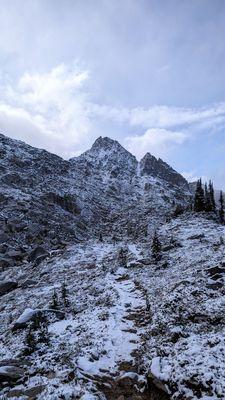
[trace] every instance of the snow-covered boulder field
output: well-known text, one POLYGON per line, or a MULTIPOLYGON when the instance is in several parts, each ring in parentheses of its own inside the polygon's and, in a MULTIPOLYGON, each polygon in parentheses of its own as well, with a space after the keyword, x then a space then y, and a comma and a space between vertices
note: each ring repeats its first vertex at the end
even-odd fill
MULTIPOLYGON (((56 257, 46 264, 44 260, 35 271, 36 285, 25 289, 18 287, 1 298, 1 334, 2 344, 0 352, 1 360, 21 360, 25 373, 11 389, 6 382, 1 392, 8 398, 13 393, 23 394, 36 387, 43 388, 36 398, 41 399, 73 398, 92 399, 119 398, 123 392, 131 398, 152 398, 193 399, 216 399, 225 397, 224 317, 225 297, 223 265, 225 258, 224 247, 225 231, 223 227, 203 216, 185 214, 160 227, 159 236, 163 246, 162 259, 156 264, 150 260, 150 244, 147 239, 141 242, 99 243, 95 241, 69 247, 61 257, 56 257), (42 310, 52 307, 55 296, 58 309, 66 314, 60 321, 52 315, 37 327, 33 334, 34 349, 29 352, 29 329, 13 331, 14 323, 32 317, 35 309, 42 310), (121 256, 121 248, 126 256, 126 266, 121 256), (33 309, 23 312, 26 307, 33 309)), ((4 272, 6 279, 13 275, 16 280, 32 277, 34 273, 26 266, 10 269, 4 272)))

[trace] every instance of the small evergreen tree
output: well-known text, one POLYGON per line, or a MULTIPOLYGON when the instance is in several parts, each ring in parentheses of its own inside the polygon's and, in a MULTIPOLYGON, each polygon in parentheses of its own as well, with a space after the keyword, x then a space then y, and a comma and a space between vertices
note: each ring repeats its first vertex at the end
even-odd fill
POLYGON ((194 211, 199 212, 204 211, 205 209, 205 200, 204 191, 202 187, 202 183, 200 178, 197 182, 195 194, 194 201, 194 211))
POLYGON ((47 325, 45 321, 43 321, 40 325, 38 332, 37 338, 37 342, 39 343, 43 343, 47 345, 49 345, 49 335, 47 325))
POLYGON ((224 224, 225 220, 224 217, 224 202, 223 193, 224 192, 220 191, 219 204, 220 204, 219 209, 219 216, 221 224, 224 224))
POLYGON ((209 193, 212 210, 211 211, 215 212, 216 210, 216 206, 214 194, 214 189, 212 181, 210 179, 209 184, 209 193))
POLYGON ((211 212, 212 210, 212 205, 210 195, 208 188, 208 186, 206 182, 205 184, 204 196, 205 200, 205 211, 207 212, 211 212))
POLYGON ((103 237, 101 232, 100 231, 99 237, 99 241, 102 242, 103 242, 103 237))
POLYGON ((148 237, 148 224, 145 228, 144 232, 144 236, 147 237, 148 237))
POLYGON ((55 290, 54 290, 51 301, 50 305, 50 309, 51 308, 55 310, 58 310, 59 309, 59 305, 58 296, 55 290))
POLYGON ((33 321, 32 324, 33 329, 36 330, 40 328, 41 324, 41 321, 42 323, 44 317, 43 316, 40 312, 39 312, 35 313, 35 314, 32 321, 33 321))
POLYGON ((36 349, 37 348, 36 344, 36 340, 34 332, 33 324, 30 324, 28 331, 25 338, 25 348, 24 353, 25 355, 29 355, 33 353, 36 349))
POLYGON ((121 248, 119 252, 119 262, 122 267, 126 267, 127 265, 127 257, 126 250, 122 248, 121 248))
POLYGON ((67 286, 65 280, 64 281, 62 284, 61 289, 61 295, 63 302, 66 307, 69 305, 68 295, 68 291, 67 286))
POLYGON ((151 247, 152 253, 152 255, 155 260, 159 260, 161 256, 161 244, 158 237, 157 233, 155 230, 154 234, 151 247))
POLYGON ((174 212, 173 213, 174 218, 175 218, 183 214, 185 210, 183 206, 182 208, 182 206, 178 204, 175 208, 174 212))

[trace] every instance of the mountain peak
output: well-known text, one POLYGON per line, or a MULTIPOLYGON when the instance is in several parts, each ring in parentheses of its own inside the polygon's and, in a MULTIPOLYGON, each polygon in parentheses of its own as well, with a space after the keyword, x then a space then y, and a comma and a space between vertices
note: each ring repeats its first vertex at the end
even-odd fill
POLYGON ((101 137, 97 138, 91 148, 81 155, 80 157, 88 157, 95 158, 97 162, 103 160, 101 159, 107 160, 111 160, 118 161, 121 157, 124 158, 131 159, 134 161, 133 162, 137 163, 137 161, 134 155, 133 155, 120 144, 119 142, 108 137, 104 137, 100 136, 101 137))
POLYGON ((115 144, 120 144, 117 141, 112 139, 108 137, 103 137, 101 136, 97 138, 94 143, 93 142, 92 148, 97 148, 101 147, 105 148, 108 147, 106 148, 113 146, 115 144))
POLYGON ((99 174, 99 167, 105 175, 106 171, 109 176, 127 175, 134 175, 137 167, 137 162, 136 158, 119 143, 119 142, 108 137, 101 137, 97 138, 91 148, 82 154, 78 157, 70 160, 76 164, 87 164, 89 169, 90 169, 89 173, 91 174, 97 169, 99 174))
POLYGON ((123 147, 119 142, 108 137, 103 137, 101 136, 96 139, 91 148, 90 151, 98 152, 101 151, 108 153, 108 152, 117 151, 126 151, 123 147))
POLYGON ((182 175, 177 172, 169 165, 161 159, 160 158, 158 159, 154 156, 147 152, 140 162, 140 172, 142 176, 144 175, 148 176, 149 175, 162 179, 172 184, 182 186, 188 189, 188 183, 182 175))

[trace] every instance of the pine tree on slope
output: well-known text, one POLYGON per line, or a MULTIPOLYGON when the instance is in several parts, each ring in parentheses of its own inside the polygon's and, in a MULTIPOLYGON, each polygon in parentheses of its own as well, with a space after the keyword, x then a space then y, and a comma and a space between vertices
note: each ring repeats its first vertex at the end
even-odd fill
POLYGON ((68 292, 67 285, 65 281, 66 280, 64 280, 61 286, 61 296, 65 307, 67 307, 69 305, 68 292))
POLYGON ((209 184, 209 190, 210 200, 212 207, 212 211, 215 212, 216 210, 216 206, 214 194, 214 189, 213 184, 210 179, 209 184))
POLYGON ((151 247, 152 251, 152 255, 155 260, 159 260, 160 258, 161 247, 161 243, 160 242, 156 231, 155 231, 152 242, 152 246, 151 247))
POLYGON ((202 187, 202 183, 200 178, 197 182, 196 190, 194 200, 194 211, 199 212, 200 212, 205 210, 205 200, 204 191, 202 187))
POLYGON ((223 225, 225 221, 224 216, 224 202, 223 193, 224 192, 220 191, 219 203, 220 203, 219 211, 219 215, 220 221, 223 225))
POLYGON ((58 296, 55 290, 54 289, 50 305, 50 309, 51 308, 55 310, 58 310, 59 308, 59 303, 58 296))
POLYGON ((211 212, 213 208, 213 206, 211 202, 210 192, 209 194, 209 192, 207 183, 205 183, 204 197, 205 199, 205 211, 207 212, 211 212))

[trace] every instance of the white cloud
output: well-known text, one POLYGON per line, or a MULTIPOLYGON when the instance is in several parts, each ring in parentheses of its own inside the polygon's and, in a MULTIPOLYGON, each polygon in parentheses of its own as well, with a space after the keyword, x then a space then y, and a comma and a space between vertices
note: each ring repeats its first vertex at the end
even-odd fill
POLYGON ((193 108, 179 108, 163 106, 154 106, 148 109, 138 108, 131 110, 130 117, 130 124, 134 126, 150 127, 169 128, 185 125, 195 124, 207 121, 209 125, 213 123, 219 118, 225 118, 225 103, 221 103, 212 107, 195 109, 193 108))
POLYGON ((171 107, 160 105, 151 107, 147 109, 140 107, 131 109, 125 108, 118 108, 102 105, 94 105, 92 111, 97 115, 104 118, 109 118, 118 122, 125 122, 130 124, 130 126, 138 126, 144 128, 160 128, 169 129, 180 126, 185 126, 195 124, 201 124, 208 127, 215 124, 224 123, 225 119, 225 102, 208 107, 196 108, 171 107))
POLYGON ((182 144, 187 138, 187 136, 185 133, 176 131, 171 131, 164 129, 148 129, 143 135, 139 136, 130 136, 125 138, 125 144, 128 149, 140 159, 142 157, 148 152, 149 152, 158 157, 162 157, 167 155, 168 153, 174 146, 182 144))
POLYGON ((40 74, 25 73, 20 79, 16 86, 8 85, 5 91, 5 96, 0 105, 0 126, 3 133, 29 142, 34 145, 43 147, 49 150, 65 156, 69 156, 73 154, 76 147, 84 143, 90 128, 90 124, 86 109, 87 97, 85 86, 88 76, 87 71, 80 71, 75 64, 69 68, 63 64, 58 66, 48 73, 40 74))
POLYGON ((9 136, 23 140, 35 146, 45 148, 66 158, 78 154, 90 146, 96 137, 105 134, 109 136, 114 132, 113 137, 124 143, 126 147, 138 157, 143 156, 148 151, 163 158, 174 148, 181 145, 189 138, 205 131, 213 133, 218 131, 218 127, 225 125, 225 103, 202 108, 183 108, 163 106, 154 106, 147 109, 140 107, 131 108, 125 107, 116 107, 98 103, 92 100, 96 93, 91 93, 90 88, 92 83, 88 71, 79 68, 78 64, 74 63, 70 65, 60 64, 49 72, 39 73, 25 72, 15 84, 6 83, 1 87, 0 108, 0 131, 9 136), (134 128, 138 133, 133 134, 134 128))

